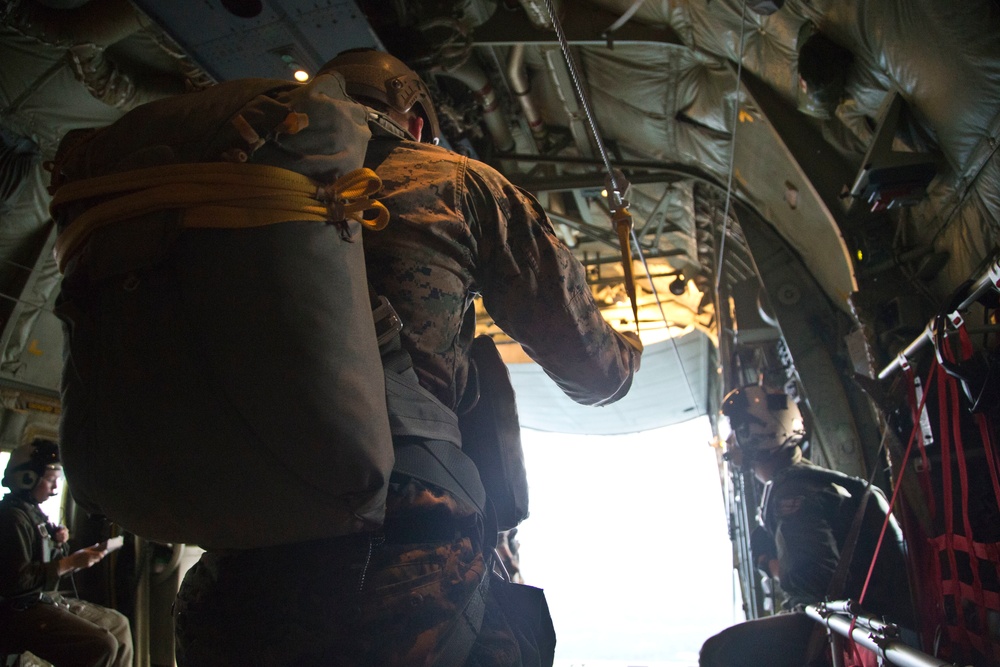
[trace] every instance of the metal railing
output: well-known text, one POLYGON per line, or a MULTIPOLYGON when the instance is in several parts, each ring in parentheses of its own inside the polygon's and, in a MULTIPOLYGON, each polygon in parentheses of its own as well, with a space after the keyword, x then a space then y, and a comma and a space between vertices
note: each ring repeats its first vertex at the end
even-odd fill
MULTIPOLYGON (((969 289, 968 294, 954 310, 958 311, 965 310, 992 290, 1000 291, 1000 259, 990 264, 986 271, 969 289)), ((933 318, 919 336, 915 339, 903 350, 883 369, 878 374, 878 380, 884 380, 908 364, 908 360, 913 358, 918 351, 933 340, 935 322, 933 318)))
MULTIPOLYGON (((947 662, 924 653, 908 645, 901 640, 898 626, 860 612, 855 604, 848 600, 809 605, 805 608, 807 615, 827 628, 828 634, 851 639, 860 646, 873 652, 883 660, 898 667, 957 667, 955 663, 947 662)), ((842 642, 832 642, 833 667, 839 667, 843 664, 842 655, 839 646, 842 642)))

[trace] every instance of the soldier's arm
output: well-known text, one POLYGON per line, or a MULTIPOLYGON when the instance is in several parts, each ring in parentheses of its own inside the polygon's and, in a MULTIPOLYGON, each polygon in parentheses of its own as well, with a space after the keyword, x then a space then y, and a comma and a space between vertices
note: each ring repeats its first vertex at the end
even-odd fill
POLYGON ((559 240, 541 206, 532 196, 514 186, 489 167, 479 164, 468 173, 466 211, 478 245, 477 279, 481 281, 485 307, 500 327, 520 344, 570 398, 585 405, 600 405, 614 402, 626 394, 639 364, 642 344, 618 334, 603 318, 590 290, 583 267, 568 248, 559 240))

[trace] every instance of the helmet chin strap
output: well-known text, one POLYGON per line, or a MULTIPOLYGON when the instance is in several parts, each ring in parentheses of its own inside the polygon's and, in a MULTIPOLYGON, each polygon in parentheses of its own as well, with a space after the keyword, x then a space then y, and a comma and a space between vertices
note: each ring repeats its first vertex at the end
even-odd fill
POLYGON ((391 136, 404 140, 419 141, 408 130, 384 113, 368 107, 368 123, 373 132, 391 136))

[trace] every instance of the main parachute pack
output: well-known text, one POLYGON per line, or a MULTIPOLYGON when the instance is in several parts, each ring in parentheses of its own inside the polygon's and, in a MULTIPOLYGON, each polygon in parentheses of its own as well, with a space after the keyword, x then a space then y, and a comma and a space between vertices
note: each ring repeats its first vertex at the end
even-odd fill
POLYGON ((259 547, 355 532, 380 525, 394 456, 360 234, 361 226, 385 224, 384 212, 366 198, 377 185, 375 174, 360 171, 369 137, 365 107, 348 99, 339 75, 326 74, 303 86, 276 80, 244 79, 144 105, 103 130, 71 132, 63 141, 53 167, 53 216, 59 227, 57 259, 65 274, 57 311, 67 327, 61 448, 74 498, 147 539, 223 548, 259 547), (351 207, 369 208, 379 215, 369 221, 351 207))
POLYGON ((66 327, 61 448, 74 498, 87 510, 104 514, 130 531, 151 540, 197 544, 209 548, 254 548, 375 529, 383 521, 388 481, 393 471, 437 484, 487 513, 489 494, 499 528, 511 528, 527 515, 527 488, 512 389, 496 350, 483 339, 474 346, 484 378, 479 405, 461 420, 419 385, 397 335, 400 325, 389 304, 371 291, 365 271, 361 227, 382 228, 388 213, 370 196, 380 187, 376 175, 361 167, 370 134, 367 109, 347 98, 340 75, 331 72, 305 85, 250 78, 143 105, 105 129, 75 131, 65 137, 52 168, 53 216, 59 227, 55 258, 65 274, 57 310, 66 327), (465 455, 462 436, 473 444, 465 455))

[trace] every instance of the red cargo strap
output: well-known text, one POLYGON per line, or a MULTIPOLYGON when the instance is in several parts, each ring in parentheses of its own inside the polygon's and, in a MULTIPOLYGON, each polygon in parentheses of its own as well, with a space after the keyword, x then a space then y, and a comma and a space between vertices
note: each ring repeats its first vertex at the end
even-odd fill
MULTIPOLYGON (((997 505, 1000 511, 1000 460, 997 459, 993 445, 992 430, 992 424, 986 412, 978 412, 973 414, 981 435, 988 472, 989 472, 997 505)), ((970 359, 973 355, 973 347, 963 318, 956 312, 949 315, 949 319, 957 331, 960 343, 961 359, 948 359, 954 361, 964 361, 970 359)), ((952 351, 946 348, 946 353, 951 356, 952 351)))
MULTIPOLYGON (((905 453, 900 466, 900 472, 895 484, 889 506, 869 567, 858 601, 862 606, 867 590, 884 537, 892 516, 892 511, 895 506, 898 495, 902 487, 903 477, 907 469, 907 465, 915 439, 921 430, 919 419, 915 419, 905 453)), ((925 391, 913 414, 918 415, 924 408, 928 395, 925 391)), ((938 364, 933 361, 927 379, 928 384, 932 381, 938 368, 938 364)), ((925 466, 924 473, 925 477, 928 470, 925 466)), ((907 367, 907 373, 912 374, 911 370, 907 367)))
MULTIPOLYGON (((974 541, 969 511, 969 494, 968 471, 961 431, 960 409, 958 380, 944 372, 937 377, 942 468, 943 506, 945 525, 944 533, 930 541, 946 556, 949 570, 947 579, 942 575, 940 558, 933 559, 936 575, 941 584, 942 606, 946 603, 945 597, 951 596, 955 619, 945 619, 950 641, 974 647, 992 662, 1000 651, 1000 647, 991 639, 986 621, 989 613, 1000 611, 1000 594, 984 590, 980 569, 981 559, 996 565, 1000 562, 996 544, 982 544, 974 541), (953 484, 951 458, 952 444, 955 452, 955 462, 959 477, 960 508, 964 534, 956 534, 954 528, 953 484), (962 581, 956 551, 965 553, 972 584, 962 581), (974 617, 970 618, 970 610, 964 602, 975 602, 974 617)), ((987 425, 984 420, 978 420, 984 439, 984 452, 995 493, 998 492, 996 464, 987 425)), ((972 356, 972 346, 961 317, 954 313, 948 318, 957 330, 962 361, 972 356)), ((945 332, 936 350, 943 363, 959 362, 945 332)), ((939 326, 947 326, 943 318, 939 318, 939 326)))

